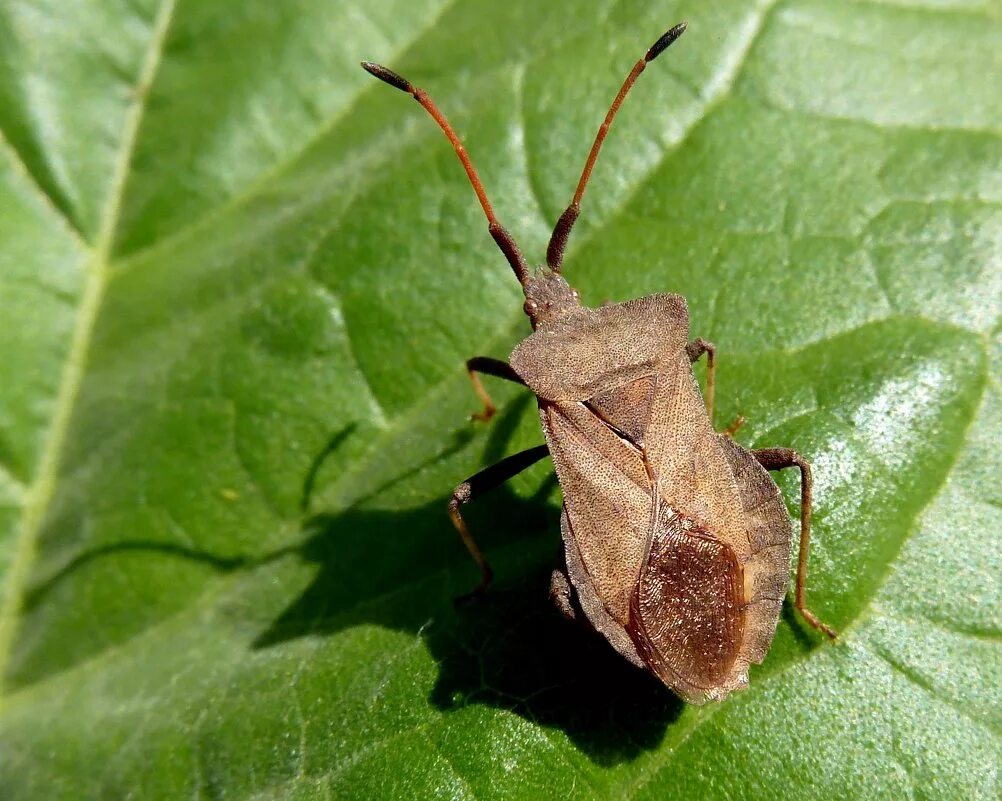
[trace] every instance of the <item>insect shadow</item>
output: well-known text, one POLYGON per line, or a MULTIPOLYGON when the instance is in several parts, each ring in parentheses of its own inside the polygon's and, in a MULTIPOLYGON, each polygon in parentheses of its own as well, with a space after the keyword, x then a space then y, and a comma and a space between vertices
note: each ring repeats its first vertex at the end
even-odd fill
MULTIPOLYGON (((275 560, 297 558, 320 567, 310 585, 255 639, 252 648, 265 649, 304 636, 330 634, 361 624, 373 624, 419 636, 440 667, 429 701, 446 715, 473 705, 485 705, 513 712, 536 724, 564 731, 573 743, 595 763, 609 765, 629 760, 660 743, 669 725, 680 715, 683 703, 649 674, 631 666, 593 632, 565 621, 548 600, 549 576, 559 557, 558 508, 553 499, 553 477, 527 500, 502 487, 480 500, 469 514, 498 571, 488 595, 456 610, 452 600, 476 582, 475 570, 448 521, 445 495, 435 502, 402 511, 366 509, 365 502, 420 469, 428 463, 410 468, 344 511, 313 513, 304 520, 302 541, 263 555, 222 557, 206 551, 145 539, 122 541, 85 552, 27 593, 26 608, 36 608, 57 585, 90 563, 124 552, 161 553, 202 563, 222 573, 251 569, 275 560), (404 602, 397 597, 403 588, 410 590, 404 602)), ((489 464, 503 454, 532 397, 523 395, 494 421, 482 459, 489 464)), ((310 465, 303 482, 302 504, 307 508, 321 465, 355 430, 349 426, 334 435, 310 465)), ((427 462, 438 460, 467 445, 471 437, 467 429, 427 462)))
MULTIPOLYGON (((419 635, 440 667, 429 700, 446 715, 476 704, 509 710, 536 724, 564 731, 573 743, 595 763, 609 765, 629 760, 660 743, 669 724, 679 716, 683 704, 653 677, 628 664, 598 636, 563 619, 548 599, 549 577, 559 555, 558 515, 550 480, 528 499, 519 498, 505 486, 483 499, 470 516, 497 566, 497 579, 487 596, 454 609, 453 598, 474 584, 477 577, 448 520, 445 494, 440 501, 401 511, 372 510, 358 505, 344 511, 314 513, 303 524, 308 536, 296 550, 299 557, 320 567, 313 581, 256 639, 254 648, 266 648, 307 635, 330 634, 355 625, 372 624, 419 635), (405 601, 393 597, 405 587, 410 590, 405 601)), ((488 462, 505 449, 531 397, 508 407, 492 425, 484 456, 488 462)))

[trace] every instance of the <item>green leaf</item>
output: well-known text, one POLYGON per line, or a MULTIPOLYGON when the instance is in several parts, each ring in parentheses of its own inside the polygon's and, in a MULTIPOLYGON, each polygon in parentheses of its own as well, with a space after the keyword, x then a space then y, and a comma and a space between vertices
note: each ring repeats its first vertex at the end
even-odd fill
MULTIPOLYGON (((997 798, 1002 724, 1000 634, 1002 373, 1002 13, 994 0, 592 3, 587 9, 526 1, 249 2, 0 0, 0 779, 4 798, 882 798, 997 798), (546 598, 557 550, 559 495, 544 463, 469 509, 469 521, 497 570, 496 588, 484 602, 456 611, 451 601, 477 579, 444 511, 452 487, 485 464, 542 440, 531 398, 517 388, 491 386, 502 411, 488 427, 466 421, 476 404, 461 365, 471 355, 505 356, 527 330, 517 285, 486 232, 483 218, 451 148, 418 106, 357 68, 363 57, 386 63, 432 93, 468 146, 500 216, 535 260, 569 197, 595 129, 628 68, 665 28, 686 17, 689 32, 649 68, 624 106, 597 167, 566 262, 566 274, 590 304, 674 289, 688 296, 694 333, 718 345, 718 426, 743 413, 743 444, 795 446, 813 462, 817 488, 809 602, 844 635, 835 646, 819 641, 787 607, 774 646, 745 693, 699 708, 685 706, 587 632, 563 623, 546 598)), ((780 480, 795 513, 796 477, 780 480)))

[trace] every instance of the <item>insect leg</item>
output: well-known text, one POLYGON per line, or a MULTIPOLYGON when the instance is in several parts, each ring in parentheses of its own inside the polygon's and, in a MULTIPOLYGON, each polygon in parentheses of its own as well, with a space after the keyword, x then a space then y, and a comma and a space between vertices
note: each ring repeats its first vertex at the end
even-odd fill
POLYGON ((715 389, 716 350, 713 344, 701 338, 697 338, 686 346, 686 352, 691 362, 695 363, 705 352, 707 356, 705 404, 712 423, 714 411, 715 389))
POLYGON ((473 591, 457 599, 458 604, 472 597, 483 594, 492 579, 493 573, 484 556, 469 530, 460 512, 460 506, 507 481, 550 453, 546 445, 540 445, 507 457, 494 465, 484 469, 457 486, 448 505, 449 514, 465 545, 481 571, 481 581, 473 591))
POLYGON ((554 570, 551 575, 549 597, 563 617, 570 621, 577 621, 578 615, 574 601, 574 594, 569 579, 563 570, 554 570))
POLYGON ((728 426, 728 427, 721 432, 725 436, 733 438, 734 434, 745 424, 746 418, 742 415, 738 414, 728 426))
POLYGON ((795 606, 810 625, 834 639, 837 635, 835 630, 820 620, 806 605, 806 582, 810 535, 810 526, 812 503, 812 477, 810 465, 798 452, 787 448, 769 448, 751 451, 752 455, 768 470, 776 470, 792 467, 798 467, 801 474, 801 526, 795 590, 795 606))
POLYGON ((491 419, 496 411, 496 407, 480 380, 479 374, 490 375, 524 385, 524 382, 506 362, 489 357, 473 357, 466 362, 466 367, 475 393, 485 406, 482 411, 471 415, 471 419, 485 422, 491 419))

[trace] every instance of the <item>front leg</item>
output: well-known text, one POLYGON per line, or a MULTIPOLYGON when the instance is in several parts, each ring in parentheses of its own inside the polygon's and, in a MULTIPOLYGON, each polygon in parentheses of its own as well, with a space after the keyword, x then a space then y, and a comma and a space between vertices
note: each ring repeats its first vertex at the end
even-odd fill
POLYGON ((701 338, 697 338, 686 346, 686 351, 691 363, 695 363, 703 354, 707 353, 706 382, 705 403, 709 417, 712 423, 714 413, 716 356, 715 345, 701 338))
POLYGON ((801 475, 801 526, 795 590, 795 606, 810 625, 834 639, 838 636, 835 630, 823 622, 806 606, 806 582, 810 535, 810 526, 812 506, 812 477, 810 465, 798 452, 787 448, 770 448, 751 451, 752 455, 768 470, 776 470, 792 467, 799 468, 801 475))
POLYGON ((474 391, 485 406, 482 411, 471 415, 471 419, 485 422, 491 419, 496 411, 496 407, 480 380, 479 374, 491 375, 520 384, 524 386, 524 382, 506 362, 489 357, 473 357, 466 362, 466 366, 474 391))
POLYGON ((487 561, 468 528, 460 512, 461 505, 500 485, 549 454, 547 445, 540 445, 510 456, 476 474, 457 486, 448 505, 449 514, 465 545, 481 572, 481 581, 474 590, 457 599, 457 603, 465 601, 472 597, 483 594, 493 577, 493 573, 487 561))

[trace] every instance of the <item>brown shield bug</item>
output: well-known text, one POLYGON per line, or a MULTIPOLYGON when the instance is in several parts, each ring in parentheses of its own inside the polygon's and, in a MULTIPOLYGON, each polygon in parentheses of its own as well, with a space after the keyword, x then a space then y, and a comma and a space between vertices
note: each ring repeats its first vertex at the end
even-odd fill
POLYGON ((489 221, 489 231, 523 287, 533 332, 515 348, 508 363, 486 357, 471 358, 466 364, 474 389, 485 405, 478 419, 488 419, 495 410, 478 377, 481 373, 524 384, 536 395, 546 444, 512 455, 458 485, 449 504, 449 514, 483 575, 475 595, 488 586, 493 573, 460 514, 460 506, 550 454, 564 495, 561 524, 565 563, 552 575, 551 596, 562 613, 599 631, 626 660, 649 671, 690 703, 718 700, 747 685, 749 664, 762 662, 774 636, 789 577, 791 524, 779 490, 767 471, 797 466, 801 479, 800 539, 794 604, 809 624, 834 638, 836 634, 806 607, 805 584, 810 530, 812 478, 808 462, 792 449, 776 448, 748 451, 712 426, 716 349, 701 338, 690 341, 687 302, 677 294, 658 294, 597 308, 584 307, 561 273, 565 247, 603 141, 627 93, 645 68, 686 30, 683 22, 661 36, 629 73, 598 131, 572 200, 555 225, 547 249, 545 265, 532 272, 512 236, 499 223, 478 176, 460 140, 428 95, 394 72, 368 61, 361 64, 370 74, 411 95, 430 113, 453 145, 489 221), (705 406, 690 365, 707 354, 705 406))

